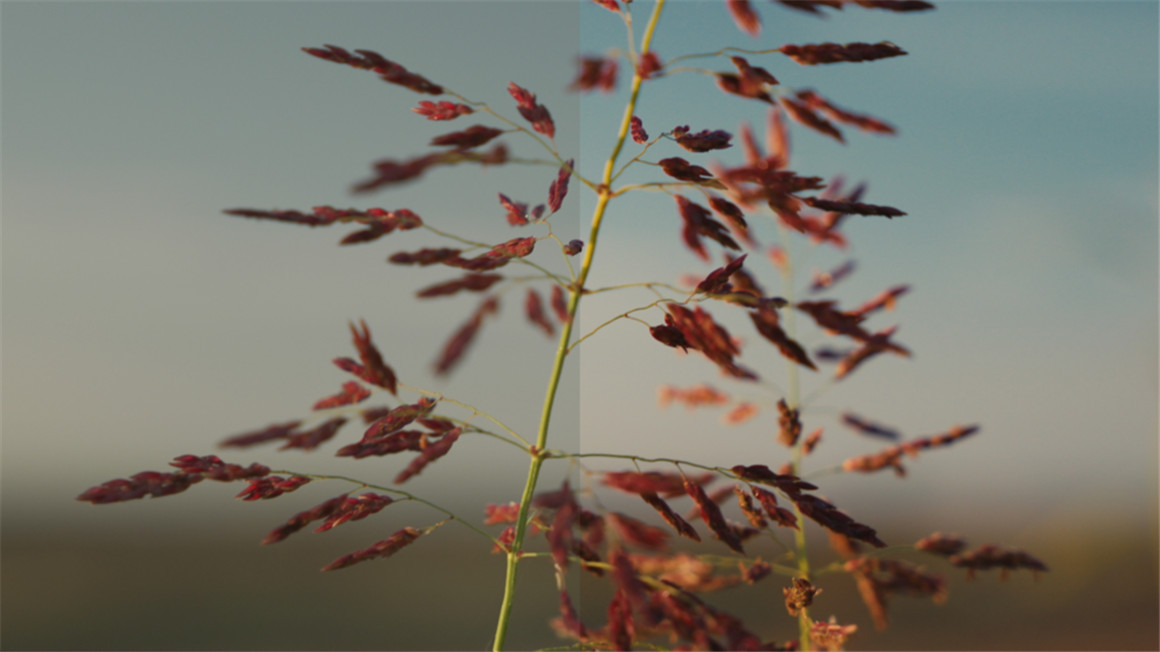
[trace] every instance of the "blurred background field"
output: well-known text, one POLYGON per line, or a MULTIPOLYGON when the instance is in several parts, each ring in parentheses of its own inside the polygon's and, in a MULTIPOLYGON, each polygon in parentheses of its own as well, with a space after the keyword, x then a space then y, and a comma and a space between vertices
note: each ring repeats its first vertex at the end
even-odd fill
MULTIPOLYGON (((483 649, 489 645, 498 608, 496 584, 502 582, 503 560, 476 541, 440 533, 421 540, 391 559, 336 573, 318 573, 322 564, 368 542, 367 535, 303 536, 265 549, 257 544, 265 523, 249 535, 188 531, 182 540, 140 525, 136 532, 88 532, 83 535, 65 530, 4 535, 3 648, 10 650, 266 650, 483 649)), ((966 581, 963 573, 933 560, 927 569, 947 573, 951 598, 941 606, 924 599, 897 597, 890 602, 891 628, 878 633, 847 577, 822 578, 818 617, 832 613, 860 627, 849 649, 1072 650, 1154 650, 1158 643, 1157 564, 1155 530, 1103 528, 1099 523, 1058 523, 1023 533, 1019 543, 1049 561, 1052 571, 1036 580, 1023 571, 1002 582, 993 571, 966 581)), ((512 636, 512 649, 534 649, 562 643, 545 624, 556 615, 557 596, 548 564, 529 564, 521 572, 524 583, 512 636)), ((794 624, 785 613, 776 576, 755 585, 728 589, 705 596, 739 615, 770 640, 793 639, 794 624)), ((606 585, 584 581, 574 595, 586 625, 603 624, 606 585)), ((878 523, 884 532, 913 531, 913 523, 878 523)), ((831 559, 830 550, 819 550, 819 559, 831 559)), ((273 504, 258 509, 278 513, 273 504)))
MULTIPOLYGON (((535 91, 557 121, 559 150, 593 177, 605 158, 626 94, 579 96, 568 93, 577 53, 598 54, 623 43, 623 26, 590 2, 2 2, 0 11, 3 248, 0 639, 2 649, 477 649, 490 644, 503 561, 450 523, 393 558, 326 575, 317 569, 406 525, 422 527, 438 518, 406 504, 323 535, 300 534, 273 547, 257 545, 270 528, 347 488, 320 482, 272 502, 233 502, 239 487, 204 483, 180 496, 98 508, 74 501, 90 485, 165 465, 175 455, 221 453, 227 460, 390 481, 401 461, 335 459, 332 444, 314 454, 216 450, 227 435, 301 417, 347 378, 328 361, 352 354, 346 322, 363 318, 403 381, 486 407, 520 432, 534 432, 553 343, 524 321, 517 291, 450 381, 430 374, 436 351, 475 305, 474 299, 416 302, 414 291, 454 274, 386 265, 389 253, 445 244, 415 231, 362 247, 336 247, 345 231, 255 222, 221 215, 222 208, 409 207, 440 228, 494 242, 512 237, 495 192, 537 204, 556 173, 545 168, 445 168, 423 182, 365 198, 347 193, 377 159, 423 154, 431 137, 475 122, 426 123, 409 111, 421 97, 298 51, 326 43, 374 50, 513 117, 509 80, 535 91)), ((813 88, 841 106, 897 124, 897 139, 851 133, 845 146, 793 127, 793 167, 802 173, 869 181, 868 202, 896 205, 907 217, 850 221, 846 253, 798 245, 799 283, 852 257, 859 269, 834 292, 845 308, 901 282, 914 286, 893 311, 874 316, 874 329, 895 324, 913 359, 878 359, 820 396, 804 428, 826 428, 814 469, 881 448, 837 423, 844 408, 917 437, 976 422, 979 435, 908 464, 909 475, 833 476, 819 480, 826 497, 897 544, 940 530, 1028 549, 1052 568, 1037 581, 1019 572, 1002 584, 989 572, 971 581, 932 561, 953 580, 948 604, 896 598, 891 629, 877 634, 848 585, 824 583, 823 608, 860 625, 850 649, 1158 649, 1160 597, 1158 534, 1158 80, 1160 6, 1153 2, 946 2, 933 13, 902 16, 851 8, 822 20, 760 2, 764 34, 750 41, 716 3, 672 2, 655 45, 662 59, 732 43, 757 50, 783 44, 893 40, 911 55, 869 64, 805 68, 777 55, 751 56, 790 88, 813 88)), ((672 455, 714 464, 783 463, 771 410, 741 427, 722 427, 718 412, 656 407, 656 387, 706 381, 737 391, 701 360, 677 358, 635 324, 620 322, 587 341, 564 380, 553 443, 558 449, 672 455)), ((679 244, 679 222, 671 198, 627 196, 605 224, 592 286, 710 271, 679 244)), ((483 504, 517 498, 526 461, 490 441, 466 440, 409 485, 416 493, 481 519, 483 504)), ((765 107, 722 96, 705 77, 690 75, 650 82, 640 111, 651 134, 680 125, 734 131, 744 118, 762 135, 765 107)), ((529 563, 523 574, 512 649, 551 645, 556 596, 549 570, 529 563)), ((791 638, 778 584, 727 592, 772 638, 791 638)), ((585 237, 593 200, 576 181, 552 227, 565 240, 585 237)), ((581 314, 582 332, 653 297, 594 295, 581 314)), ((599 587, 579 586, 585 622, 600 624, 599 587)), ((754 346, 750 364, 779 383, 783 363, 754 346)), ((752 255, 750 265, 776 294, 776 274, 752 255)), ((777 236, 771 224, 752 220, 766 245, 777 236)), ((543 488, 558 486, 561 465, 550 468, 543 488)), ((516 152, 539 156, 528 143, 510 139, 516 152)), ((828 343, 816 331, 802 338, 811 347, 828 343)), ((825 384, 807 376, 806 392, 825 384)))

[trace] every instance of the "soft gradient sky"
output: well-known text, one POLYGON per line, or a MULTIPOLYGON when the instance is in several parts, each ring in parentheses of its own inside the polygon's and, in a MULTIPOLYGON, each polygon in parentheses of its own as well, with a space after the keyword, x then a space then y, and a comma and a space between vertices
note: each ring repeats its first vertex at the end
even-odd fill
MULTIPOLYGON (((96 512, 71 501, 85 486, 164 464, 177 453, 207 453, 226 435, 298 417, 345 379, 328 361, 351 353, 346 320, 364 318, 403 380, 485 406, 531 438, 553 343, 522 322, 518 287, 457 376, 447 383, 429 376, 436 349, 475 303, 473 298, 417 303, 410 293, 453 274, 385 265, 393 251, 443 244, 417 231, 359 247, 336 247, 342 228, 318 230, 225 217, 223 207, 308 208, 315 205, 409 207, 437 227, 492 241, 514 237, 494 197, 497 190, 522 201, 542 202, 554 173, 547 168, 443 169, 420 183, 366 198, 345 192, 378 158, 420 155, 431 136, 473 123, 429 124, 408 111, 422 97, 297 51, 325 43, 376 50, 426 76, 515 117, 505 86, 513 80, 536 93, 557 119, 559 150, 595 178, 606 156, 625 95, 578 97, 566 92, 576 52, 599 53, 623 45, 624 27, 599 7, 565 2, 5 2, 3 11, 3 513, 97 524, 138 511, 180 513, 181 506, 96 512)), ((897 339, 915 352, 913 360, 880 359, 821 396, 805 428, 827 427, 819 466, 878 448, 835 425, 836 410, 848 408, 916 437, 970 422, 983 426, 975 440, 916 460, 909 477, 833 478, 829 496, 855 514, 912 512, 940 518, 948 506, 1008 514, 999 528, 1058 522, 1079 511, 1106 509, 1155 528, 1157 484, 1157 3, 1140 2, 946 2, 932 13, 905 15, 850 9, 823 20, 760 2, 766 28, 757 40, 740 34, 716 3, 673 2, 654 46, 663 59, 733 43, 756 50, 793 42, 893 40, 911 56, 868 64, 802 67, 779 55, 750 56, 791 88, 814 88, 841 106, 878 116, 900 127, 898 139, 848 132, 847 146, 793 127, 794 168, 804 174, 871 182, 865 201, 900 206, 908 217, 851 219, 845 254, 795 245, 804 275, 855 257, 860 270, 835 293, 850 308, 892 284, 913 285, 894 312, 874 316, 871 327, 901 324, 897 339)), ((768 441, 776 426, 771 412, 744 428, 722 428, 714 412, 657 411, 656 385, 705 381, 763 401, 776 401, 777 391, 731 386, 700 359, 679 359, 627 320, 582 345, 556 418, 560 448, 676 455, 722 464, 784 461, 768 441)), ((705 273, 709 270, 679 245, 679 222, 670 198, 644 193, 615 204, 600 244, 592 286, 705 273)), ((762 128, 763 108, 717 92, 709 78, 691 73, 647 84, 639 112, 651 134, 679 125, 735 131, 742 118, 762 128)), ((489 442, 474 442, 419 477, 415 487, 447 500, 466 491, 515 496, 522 481, 523 460, 500 461, 489 442)), ((577 182, 553 226, 562 238, 585 237, 593 196, 577 182)), ((352 471, 349 461, 269 452, 234 454, 303 470, 352 471)), ((584 331, 650 298, 627 294, 587 304, 584 331)), ((753 217, 764 244, 777 239, 765 218, 753 217)), ((778 292, 771 271, 751 256, 768 289, 778 292)), ((691 64, 727 71, 725 59, 701 59, 691 64)), ((645 157, 652 160, 681 153, 662 144, 645 157)), ((508 138, 517 152, 538 157, 530 143, 508 138)), ((770 356, 767 376, 780 383, 782 365, 770 356)), ((747 340, 757 340, 743 323, 722 318, 747 340)))

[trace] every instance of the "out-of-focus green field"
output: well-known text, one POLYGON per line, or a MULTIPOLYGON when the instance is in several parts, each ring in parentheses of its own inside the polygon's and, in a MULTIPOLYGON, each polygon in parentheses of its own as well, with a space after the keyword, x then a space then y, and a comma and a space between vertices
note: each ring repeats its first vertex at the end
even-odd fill
MULTIPOLYGON (((61 531, 40 537, 9 520, 4 524, 1 646, 6 650, 228 650, 483 649, 490 646, 503 572, 503 559, 446 527, 387 560, 375 560, 340 572, 321 573, 317 570, 335 557, 370 543, 365 531, 314 537, 304 533, 275 546, 258 547, 259 533, 249 541, 203 534, 183 542, 147 535, 114 538, 61 531)), ((1002 582, 994 572, 973 579, 932 559, 928 569, 942 571, 951 579, 950 601, 940 606, 923 599, 896 598, 891 601, 892 627, 876 633, 848 578, 838 575, 818 580, 823 589, 811 614, 823 620, 831 613, 860 626, 848 649, 1081 649, 1154 650, 1160 648, 1156 531, 1136 530, 1136 535, 1078 529, 1025 545, 1053 569, 1037 581, 1023 571, 1002 582)), ((560 644, 547 625, 559 602, 547 560, 532 560, 521 568, 521 589, 509 648, 532 649, 560 644)), ((770 576, 758 584, 709 595, 710 600, 742 616, 761 635, 779 640, 794 638, 795 627, 783 608, 780 577, 770 576)), ((604 622, 604 585, 585 580, 575 595, 586 623, 597 627, 604 622)), ((820 559, 831 559, 829 551, 819 550, 820 559)))

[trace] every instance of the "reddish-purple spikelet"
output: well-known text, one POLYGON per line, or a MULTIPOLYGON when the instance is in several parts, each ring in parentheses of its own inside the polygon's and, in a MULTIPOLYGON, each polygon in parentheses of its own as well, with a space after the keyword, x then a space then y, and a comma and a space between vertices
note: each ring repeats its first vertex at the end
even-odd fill
MULTIPOLYGON (((738 69, 738 74, 722 73, 717 73, 717 84, 720 89, 728 93, 748 98, 757 99, 767 103, 774 104, 769 94, 769 87, 778 84, 778 80, 763 67, 752 66, 744 57, 734 56, 730 59, 738 69)), ((748 159, 750 164, 755 163, 754 159, 748 159)))
POLYGON ((712 180, 712 175, 708 170, 701 166, 693 165, 688 161, 680 157, 670 157, 657 161, 664 173, 679 180, 698 183, 712 180))
POLYGON ((656 527, 644 523, 636 519, 617 512, 611 512, 605 515, 605 520, 625 543, 649 550, 663 550, 666 546, 668 533, 656 527))
POLYGON ((745 490, 743 486, 739 484, 734 484, 731 489, 737 498, 739 507, 750 523, 755 528, 760 529, 764 529, 768 527, 768 523, 765 518, 754 502, 752 497, 745 490))
POLYGON ((565 627, 570 634, 580 640, 585 640, 588 636, 587 631, 584 625, 581 621, 566 590, 560 589, 560 604, 561 618, 565 627))
POLYGON ((709 294, 715 294, 729 291, 730 287, 729 282, 729 278, 740 269, 747 255, 746 254, 734 259, 725 266, 715 269, 698 284, 695 291, 709 294))
POLYGON ((741 554, 745 554, 740 541, 736 533, 727 523, 717 504, 708 496, 700 485, 685 477, 683 484, 685 491, 698 507, 702 519, 714 533, 716 537, 733 550, 741 554))
MULTIPOLYGON (((608 611, 608 623, 607 627, 610 645, 618 651, 625 651, 632 650, 632 643, 635 636, 635 625, 632 615, 632 609, 627 595, 623 588, 618 588, 609 604, 608 611)), ((616 0, 604 0, 608 2, 613 2, 616 0)))
POLYGON ((978 430, 977 426, 957 426, 944 433, 915 439, 900 443, 876 453, 863 455, 847 459, 841 464, 844 471, 872 472, 886 468, 893 468, 898 476, 905 476, 905 470, 900 461, 904 454, 912 457, 917 455, 920 451, 935 447, 947 446, 962 438, 969 436, 978 430))
POLYGON ((147 471, 136 474, 127 479, 122 478, 111 480, 89 489, 76 498, 80 501, 95 504, 104 504, 139 499, 146 496, 159 497, 183 492, 190 486, 206 479, 225 482, 230 481, 260 478, 269 475, 270 468, 257 463, 244 467, 240 465, 226 463, 216 456, 181 455, 169 464, 179 469, 176 473, 147 471))
POLYGON ((790 408, 784 399, 780 399, 777 405, 779 416, 778 422, 779 428, 778 441, 788 447, 793 447, 796 443, 801 434, 802 426, 800 420, 798 408, 790 408))
POLYGON ((485 514, 484 525, 490 525, 505 523, 516 523, 520 505, 514 501, 502 505, 492 504, 485 505, 485 514))
POLYGON ((383 81, 403 86, 413 91, 426 94, 439 95, 443 93, 442 87, 433 83, 419 75, 410 72, 401 65, 386 59, 376 52, 365 50, 355 50, 354 54, 342 48, 332 45, 325 45, 324 48, 303 47, 303 51, 316 57, 336 63, 348 65, 359 69, 370 70, 378 74, 383 81))
MULTIPOLYGON (((565 569, 569 566, 569 554, 574 546, 573 526, 578 514, 578 506, 566 480, 559 493, 561 501, 555 509, 555 515, 546 537, 553 559, 557 567, 565 569)), ((537 499, 542 505, 544 501, 544 496, 538 496, 537 499)))
POLYGON ((827 529, 857 540, 863 541, 879 548, 883 548, 887 545, 878 537, 874 528, 857 522, 827 501, 809 494, 798 494, 790 496, 803 514, 823 527, 827 529))
POLYGON ((247 501, 253 501, 263 499, 270 499, 295 490, 305 484, 310 483, 311 479, 303 476, 293 476, 286 478, 275 475, 268 476, 251 480, 248 486, 235 497, 247 501))
POLYGON ((77 501, 88 502, 95 505, 139 499, 146 496, 159 497, 183 492, 191 485, 202 480, 202 476, 179 473, 141 472, 128 479, 114 479, 90 488, 77 497, 77 501))
POLYGON ((284 524, 273 530, 263 539, 262 544, 267 545, 281 541, 287 538, 292 534, 304 528, 312 522, 327 517, 342 505, 349 495, 345 493, 297 514, 284 524))
POLYGON ((431 433, 417 430, 399 430, 373 439, 359 441, 340 448, 335 455, 341 457, 353 457, 357 459, 361 459, 371 456, 382 456, 407 451, 422 452, 427 438, 431 433))
POLYGON ((498 193, 498 198, 501 205, 506 211, 506 218, 509 225, 516 226, 522 226, 529 223, 528 214, 528 205, 525 203, 516 202, 512 200, 503 193, 498 193))
POLYGON ((519 113, 532 125, 534 130, 545 135, 549 138, 554 138, 555 126, 547 108, 537 103, 535 95, 511 81, 508 86, 509 94, 516 100, 519 113))
POLYGON ((648 136, 643 126, 642 120, 637 116, 632 116, 630 123, 630 131, 633 141, 638 144, 645 144, 648 140, 648 136))
POLYGON ((369 192, 383 187, 417 179, 429 168, 435 165, 450 161, 449 153, 437 152, 410 159, 399 161, 392 159, 379 160, 373 164, 374 174, 371 178, 357 183, 352 186, 352 191, 356 193, 369 192))
POLYGON ((569 180, 573 169, 574 160, 570 159, 560 168, 556 180, 550 185, 548 207, 550 213, 554 213, 559 210, 567 193, 569 180))
POLYGON ((504 132, 502 130, 480 125, 475 125, 463 130, 446 134, 433 138, 430 144, 434 146, 451 146, 461 150, 471 149, 487 143, 504 132))
POLYGON ((473 113, 473 109, 464 104, 446 101, 440 101, 437 103, 429 101, 421 101, 418 106, 412 109, 412 111, 427 118, 428 120, 439 121, 451 120, 461 116, 473 113))
POLYGON ((755 246, 756 244, 748 233, 748 225, 744 218, 744 214, 740 208, 731 202, 721 197, 713 196, 710 199, 710 207, 729 222, 735 234, 740 232, 744 238, 746 238, 751 246, 755 246))
POLYGON ((782 166, 787 165, 790 159, 791 151, 788 129, 779 106, 775 104, 767 111, 766 138, 765 144, 768 156, 780 162, 782 166))
POLYGON ((544 307, 543 301, 539 293, 534 288, 529 288, 526 294, 525 301, 525 312, 527 317, 530 322, 540 328, 547 336, 551 337, 554 333, 554 324, 548 320, 544 307))
POLYGON ((794 305, 797 309, 810 315, 819 326, 832 334, 842 334, 860 341, 867 341, 871 336, 859 325, 865 320, 865 316, 841 311, 836 308, 836 302, 831 300, 823 301, 801 301, 794 305))
POLYGON ((898 297, 910 290, 910 285, 897 285, 883 291, 856 309, 851 311, 852 314, 865 315, 871 312, 884 308, 892 311, 896 304, 898 297))
POLYGON ((524 257, 533 252, 536 241, 536 237, 515 238, 494 246, 491 251, 486 255, 499 258, 524 257))
POLYGON ((307 214, 294 210, 267 210, 243 208, 229 209, 221 211, 225 214, 236 216, 287 222, 301 224, 313 227, 329 225, 335 221, 314 215, 307 214))
POLYGON ((350 322, 349 326, 352 336, 352 342, 359 354, 364 371, 363 379, 388 390, 392 395, 396 395, 397 381, 394 371, 384 362, 380 353, 373 343, 368 327, 364 320, 360 320, 361 329, 350 322))
POLYGON ((367 560, 389 557, 413 542, 424 533, 411 527, 406 527, 391 535, 388 539, 379 542, 367 548, 342 556, 324 567, 322 571, 331 571, 341 569, 367 560))
POLYGON ((655 74, 664 66, 655 51, 649 51, 641 54, 638 60, 636 70, 641 79, 647 80, 653 78, 655 74))
POLYGON ((572 91, 586 92, 597 89, 605 93, 615 90, 619 65, 616 59, 600 57, 579 57, 578 62, 579 68, 577 76, 568 88, 572 91))
MULTIPOLYGON (((888 342, 889 336, 894 332, 895 328, 891 328, 875 333, 871 340, 849 353, 841 359, 835 369, 834 379, 841 379, 848 375, 869 358, 888 350, 888 345, 891 350, 896 350, 902 347, 888 342)), ((903 355, 909 355, 909 351, 904 350, 903 355)))
MULTIPOLYGON (((604 472, 602 481, 604 485, 629 493, 642 494, 650 493, 659 495, 665 498, 672 498, 685 495, 685 477, 678 473, 670 473, 655 471, 642 472, 636 471, 624 471, 622 472, 604 472)), ((708 484, 715 476, 711 472, 694 477, 694 481, 700 484, 708 484)))
POLYGON ((343 384, 342 390, 338 393, 319 400, 311 408, 317 410, 331 408, 358 403, 371 396, 371 392, 360 384, 354 381, 348 381, 343 384))
POLYGON ((802 451, 803 449, 803 454, 808 455, 814 450, 820 441, 823 433, 823 428, 820 427, 811 432, 803 443, 802 451))
POLYGON ((368 425, 388 414, 392 408, 386 405, 379 406, 371 407, 361 410, 358 414, 362 419, 364 424, 368 425))
POLYGON ((183 455, 176 458, 169 464, 188 474, 202 474, 208 479, 219 481, 230 481, 253 478, 262 477, 271 473, 269 467, 254 462, 247 467, 236 464, 226 463, 216 456, 212 455, 203 456, 183 455))
POLYGON ((906 215, 906 213, 893 207, 856 202, 840 201, 834 201, 813 197, 803 198, 804 203, 816 208, 837 213, 854 214, 866 216, 873 215, 883 216, 889 218, 906 215))
POLYGON ((814 621, 810 626, 810 640, 818 649, 831 650, 839 650, 844 649, 846 641, 857 629, 857 624, 843 625, 837 623, 833 616, 829 622, 814 621))
POLYGON ((740 478, 747 481, 760 483, 776 487, 790 496, 798 495, 801 491, 816 490, 817 486, 801 480, 797 476, 790 474, 779 474, 772 471, 765 465, 737 465, 730 468, 740 478))
POLYGON ((849 112, 834 105, 827 100, 811 90, 804 90, 796 93, 797 98, 810 107, 822 112, 835 121, 854 126, 864 131, 893 135, 897 132, 894 127, 878 119, 871 116, 849 112))
MULTIPOLYGON (((736 364, 732 358, 740 353, 736 343, 723 326, 716 322, 709 313, 699 306, 691 311, 679 304, 669 303, 665 307, 668 312, 666 319, 667 325, 676 330, 685 346, 698 350, 727 374, 733 377, 748 380, 757 380, 757 374, 736 364)), ((657 327, 652 327, 654 339, 658 337, 657 327)), ((669 344, 673 346, 682 344, 669 344)))
POLYGON ((416 296, 420 298, 426 298, 452 295, 460 291, 481 292, 486 290, 505 277, 499 274, 486 274, 470 273, 457 279, 427 287, 417 292, 416 296))
POLYGON ((772 573, 772 565, 759 558, 747 567, 743 562, 739 562, 739 566, 742 573, 743 580, 748 584, 754 584, 772 573))
POLYGON ((452 444, 459 440, 459 434, 464 431, 460 428, 454 428, 445 433, 434 443, 430 443, 420 452, 419 456, 412 459, 411 463, 407 464, 407 468, 399 472, 398 476, 394 477, 394 484, 399 485, 419 474, 427 465, 448 454, 452 444))
POLYGON ((675 197, 683 223, 682 237, 686 245, 706 263, 710 260, 709 255, 702 240, 703 236, 709 238, 730 249, 740 250, 739 246, 727 233, 727 229, 720 223, 713 219, 707 209, 681 195, 675 197))
POLYGON ((846 277, 854 271, 856 264, 854 260, 848 260, 841 265, 827 272, 815 272, 813 275, 813 281, 809 288, 809 292, 816 293, 828 288, 846 277))
POLYGON ((570 483, 566 478, 562 483, 559 489, 537 493, 534 497, 533 502, 533 506, 541 509, 556 510, 569 503, 575 503, 575 495, 570 486, 570 483))
POLYGON ((857 42, 842 45, 829 42, 818 44, 796 45, 784 45, 778 50, 801 65, 813 65, 843 62, 860 62, 905 55, 907 53, 896 45, 886 41, 873 44, 857 42))
POLYGON ((672 133, 673 137, 682 148, 692 152, 703 152, 732 147, 730 142, 732 135, 722 130, 704 130, 691 134, 687 126, 674 128, 672 133))
POLYGON ((639 612, 646 612, 646 605, 648 589, 637 575, 637 570, 632 559, 618 546, 614 546, 609 554, 608 561, 612 566, 613 579, 616 584, 624 593, 633 608, 639 612))
POLYGON ((774 0, 784 6, 792 9, 817 16, 824 17, 828 16, 819 7, 825 7, 841 11, 845 0, 774 0))
POLYGON ((797 517, 789 510, 779 507, 777 501, 775 494, 759 487, 750 486, 750 492, 758 500, 768 517, 781 526, 798 529, 797 517))
POLYGON ((784 587, 783 592, 785 599, 785 606, 790 616, 796 617, 800 612, 808 607, 812 604, 814 596, 821 592, 821 589, 813 587, 809 581, 803 578, 793 578, 791 587, 784 587))
MULTIPOLYGON (((563 287, 559 285, 553 285, 551 293, 550 302, 551 307, 558 320, 562 323, 567 323, 569 319, 567 304, 567 298, 563 287)), ((573 243, 577 243, 574 252, 569 252, 571 256, 579 252, 583 244, 575 240, 569 243, 570 248, 573 243)))
POLYGON ((293 433, 288 437, 286 443, 278 450, 284 450, 295 448, 309 451, 314 449, 334 437, 338 430, 346 423, 347 419, 342 417, 337 417, 328 420, 308 430, 293 433))
POLYGON ((736 425, 744 423, 750 420, 759 413, 759 409, 756 405, 743 401, 738 403, 726 413, 722 415, 721 422, 727 425, 736 425))
POLYGON ((440 375, 445 375, 460 361, 479 331, 485 317, 498 312, 498 298, 489 295, 480 305, 472 315, 451 337, 445 344, 435 365, 435 374, 440 375))
POLYGON ((863 434, 888 440, 893 441, 900 439, 900 434, 897 430, 872 423, 852 413, 846 412, 842 414, 842 422, 849 427, 863 434))
POLYGON ((689 522, 672 510, 670 506, 655 493, 648 492, 644 492, 639 494, 643 500, 655 509, 670 526, 674 528, 681 536, 700 542, 701 538, 689 522))
POLYGON ((230 437, 220 443, 219 447, 246 447, 278 439, 284 439, 303 422, 299 420, 270 425, 260 430, 251 431, 230 437))
POLYGON ((436 400, 426 397, 422 397, 415 404, 402 405, 394 408, 383 417, 372 423, 363 436, 363 441, 375 439, 386 435, 402 428, 418 418, 423 417, 430 413, 436 404, 436 400))
POLYGON ((924 0, 855 0, 856 4, 864 8, 877 9, 882 9, 895 12, 911 12, 931 10, 936 6, 924 0))
POLYGON ((331 529, 346 522, 363 519, 381 510, 392 503, 394 499, 389 496, 368 492, 355 497, 346 496, 327 516, 325 522, 313 531, 317 534, 331 529))
POLYGON ((462 251, 461 249, 451 248, 424 248, 414 252, 398 252, 392 255, 388 259, 389 262, 396 264, 427 266, 439 263, 456 258, 462 251))
MULTIPOLYGON (((356 209, 339 209, 323 205, 313 207, 313 215, 295 211, 247 209, 230 209, 222 212, 231 215, 296 223, 311 226, 326 226, 337 222, 348 223, 353 222, 365 225, 365 229, 350 233, 339 242, 343 245, 374 241, 396 229, 407 230, 420 227, 423 221, 409 209, 389 211, 380 208, 356 209)), ((356 187, 356 191, 373 189, 383 184, 406 180, 419 175, 425 168, 440 162, 452 162, 450 158, 471 156, 461 152, 447 156, 432 155, 400 164, 390 161, 384 161, 377 165, 381 166, 379 177, 356 187)))
POLYGON ((784 96, 779 98, 779 101, 791 118, 798 123, 822 134, 833 138, 841 143, 845 143, 842 133, 831 123, 820 116, 806 105, 784 96))
POLYGON ((972 578, 976 570, 988 570, 992 568, 1000 568, 1000 578, 1005 580, 1010 571, 1025 568, 1031 570, 1036 577, 1039 572, 1048 572, 1048 568, 1044 563, 1023 550, 1003 548, 995 544, 986 544, 963 553, 951 556, 950 560, 953 565, 967 569, 967 577, 972 578))
POLYGON ((675 348, 679 347, 687 352, 690 347, 690 343, 685 340, 684 336, 679 329, 672 325, 672 316, 666 315, 666 323, 650 327, 650 335, 658 341, 667 346, 675 348))
POLYGON ((761 25, 760 18, 748 0, 726 0, 727 8, 734 21, 740 30, 752 37, 757 37, 761 30, 761 25))
POLYGON ((950 556, 961 552, 966 545, 965 539, 956 535, 950 535, 939 532, 936 532, 915 543, 915 549, 943 556, 950 556))

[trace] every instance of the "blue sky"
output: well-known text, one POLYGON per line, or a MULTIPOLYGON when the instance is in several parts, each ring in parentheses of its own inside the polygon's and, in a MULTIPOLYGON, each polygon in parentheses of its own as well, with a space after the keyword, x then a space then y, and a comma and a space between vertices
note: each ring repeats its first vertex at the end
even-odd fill
MULTIPOLYGON (((305 208, 316 205, 410 207, 435 226, 497 242, 512 237, 494 193, 539 202, 555 172, 543 168, 449 169, 424 182, 364 198, 345 192, 377 159, 422 154, 430 137, 471 123, 426 123, 408 110, 421 98, 364 73, 308 58, 298 48, 326 43, 372 50, 514 117, 505 86, 512 80, 537 93, 559 123, 558 148, 594 178, 609 150, 625 94, 576 96, 566 92, 575 55, 624 46, 624 28, 607 12, 586 3, 3 2, 3 6, 3 469, 6 513, 29 506, 16 492, 62 505, 87 485, 152 467, 185 452, 209 453, 222 436, 301 416, 345 379, 327 361, 351 353, 345 322, 363 317, 404 380, 486 406, 525 433, 534 427, 553 344, 521 321, 517 290, 458 376, 447 383, 429 375, 433 354, 474 303, 470 299, 418 304, 411 293, 449 275, 385 265, 390 252, 440 244, 418 236, 349 248, 334 245, 343 233, 226 218, 221 208, 305 208)), ((760 2, 765 27, 757 40, 738 33, 725 11, 711 2, 674 2, 664 15, 655 48, 663 59, 731 44, 753 49, 823 41, 894 41, 911 55, 869 64, 802 67, 777 54, 750 56, 792 89, 812 87, 841 106, 881 117, 900 127, 897 139, 850 133, 845 147, 794 126, 793 167, 804 174, 869 181, 868 202, 895 205, 910 214, 897 220, 854 220, 847 254, 795 245, 804 276, 855 257, 860 270, 835 292, 850 307, 897 282, 914 286, 894 312, 874 317, 874 328, 900 323, 898 340, 916 352, 913 360, 879 360, 826 394, 808 428, 826 426, 829 461, 876 449, 833 423, 834 410, 848 407, 915 437, 978 421, 978 438, 915 461, 910 478, 835 478, 831 498, 874 511, 857 483, 870 482, 879 500, 934 514, 949 503, 1008 510, 1024 523, 1118 500, 1127 516, 1157 513, 1157 4, 1153 2, 946 2, 931 14, 901 15, 850 9, 821 20, 760 2)), ((774 418, 733 430, 718 426, 717 415, 655 409, 656 385, 705 381, 767 400, 774 394, 731 386, 700 360, 675 358, 634 323, 623 321, 589 341, 565 383, 558 446, 595 451, 665 452, 718 463, 782 461, 768 443, 774 418)), ((708 269, 682 248, 672 199, 643 193, 616 203, 602 238, 592 283, 663 279, 708 269)), ((763 107, 720 95, 705 76, 686 75, 647 84, 639 110, 652 134, 680 125, 734 131, 742 118, 761 126, 763 107)), ((489 483, 516 496, 524 462, 501 462, 482 444, 431 469, 416 485, 441 497, 489 483), (439 471, 469 480, 448 487, 439 471)), ((553 227, 564 239, 586 236, 592 197, 576 182, 553 227)), ((631 294, 591 303, 581 322, 588 328, 650 299, 631 294)), ((275 463, 302 470, 352 471, 323 452, 303 461, 286 453, 275 463)), ((768 223, 759 225, 766 244, 778 237, 768 223)), ((510 141, 516 151, 537 155, 530 143, 510 141)), ((637 1, 638 28, 651 4, 637 1)), ((242 457, 275 461, 272 450, 242 457)), ((680 154, 671 145, 652 159, 680 154)), ((700 65, 727 70, 719 58, 700 65)))

